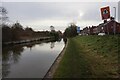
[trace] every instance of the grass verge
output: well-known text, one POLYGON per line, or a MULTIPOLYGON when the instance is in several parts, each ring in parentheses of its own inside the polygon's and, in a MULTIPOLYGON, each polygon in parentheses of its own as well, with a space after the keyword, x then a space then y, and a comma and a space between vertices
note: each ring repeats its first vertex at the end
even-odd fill
POLYGON ((118 71, 118 52, 120 51, 119 48, 120 47, 119 42, 120 39, 119 36, 115 36, 109 35, 111 36, 78 36, 74 38, 70 38, 68 41, 68 45, 66 49, 65 53, 54 75, 54 78, 117 78, 119 76, 118 71))

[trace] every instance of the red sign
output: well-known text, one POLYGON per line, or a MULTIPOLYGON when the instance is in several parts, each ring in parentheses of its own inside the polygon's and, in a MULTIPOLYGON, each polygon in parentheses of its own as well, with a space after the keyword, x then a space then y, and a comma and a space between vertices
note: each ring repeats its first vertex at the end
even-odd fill
POLYGON ((105 7, 101 8, 101 12, 102 20, 104 20, 110 18, 110 9, 108 5, 107 7, 105 7))

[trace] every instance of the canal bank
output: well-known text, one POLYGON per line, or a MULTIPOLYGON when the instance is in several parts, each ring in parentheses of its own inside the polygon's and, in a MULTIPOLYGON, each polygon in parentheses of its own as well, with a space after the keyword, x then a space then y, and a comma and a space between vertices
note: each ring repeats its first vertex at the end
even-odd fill
POLYGON ((62 60, 62 56, 63 57, 65 52, 68 45, 68 41, 67 41, 63 49, 55 60, 54 62, 51 66, 46 74, 43 79, 44 80, 48 78, 53 78, 54 75, 56 70, 57 70, 58 67, 61 60, 62 60))
POLYGON ((119 36, 115 35, 97 36, 94 35, 90 36, 78 36, 73 38, 69 38, 68 46, 67 47, 61 61, 60 61, 59 65, 54 74, 53 78, 117 78, 119 77, 118 60, 118 54, 120 46, 118 42, 119 42, 120 39, 119 36))
POLYGON ((14 41, 8 42, 4 42, 1 44, 6 45, 11 45, 20 44, 33 42, 38 41, 51 40, 54 38, 52 37, 39 37, 41 38, 36 38, 23 40, 14 41))

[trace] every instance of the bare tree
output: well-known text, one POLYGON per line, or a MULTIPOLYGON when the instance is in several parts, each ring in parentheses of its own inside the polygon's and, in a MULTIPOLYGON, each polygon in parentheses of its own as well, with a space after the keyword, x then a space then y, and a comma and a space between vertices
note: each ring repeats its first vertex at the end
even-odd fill
POLYGON ((8 19, 7 13, 8 13, 6 9, 7 8, 1 7, 0 8, 0 25, 5 24, 8 19))

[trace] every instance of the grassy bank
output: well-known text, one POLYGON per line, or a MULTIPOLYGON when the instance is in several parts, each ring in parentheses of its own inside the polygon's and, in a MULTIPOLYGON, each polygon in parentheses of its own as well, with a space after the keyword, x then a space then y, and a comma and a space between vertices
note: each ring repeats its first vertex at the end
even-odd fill
POLYGON ((78 36, 74 38, 70 38, 68 41, 68 46, 62 59, 57 70, 56 71, 54 75, 54 78, 114 78, 118 77, 118 52, 120 52, 120 47, 119 42, 120 38, 117 36, 113 36, 109 35, 111 36, 78 36))

